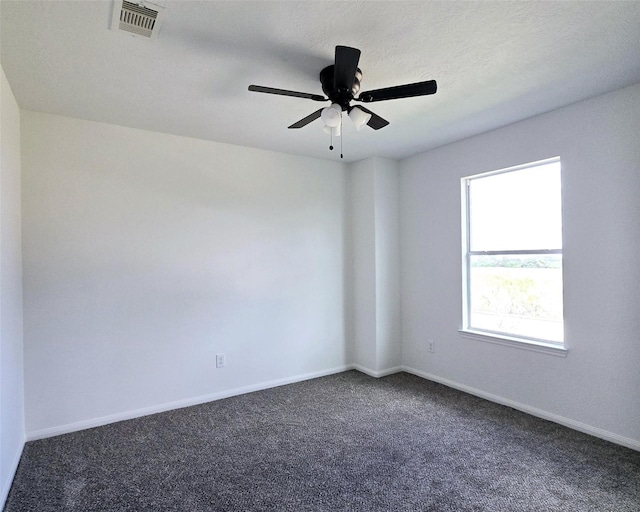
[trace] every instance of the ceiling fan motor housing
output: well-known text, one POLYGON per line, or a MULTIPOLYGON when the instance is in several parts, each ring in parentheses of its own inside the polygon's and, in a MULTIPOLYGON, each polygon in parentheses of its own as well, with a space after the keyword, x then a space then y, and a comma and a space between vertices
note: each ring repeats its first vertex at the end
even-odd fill
POLYGON ((357 69, 351 89, 334 88, 334 65, 331 65, 324 68, 320 73, 320 80, 323 91, 332 103, 338 103, 344 111, 349 109, 349 104, 360 90, 360 85, 362 78, 362 73, 360 69, 357 69))

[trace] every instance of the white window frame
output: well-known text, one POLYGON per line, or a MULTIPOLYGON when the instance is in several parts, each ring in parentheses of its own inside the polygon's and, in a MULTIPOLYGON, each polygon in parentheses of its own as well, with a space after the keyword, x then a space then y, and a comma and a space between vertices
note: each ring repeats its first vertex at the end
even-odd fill
POLYGON ((473 175, 461 178, 462 234, 462 326, 459 330, 460 335, 466 338, 519 348, 564 357, 567 353, 566 343, 540 339, 518 335, 513 335, 488 330, 474 329, 469 326, 471 307, 469 296, 471 291, 470 272, 471 256, 480 255, 516 255, 563 254, 562 248, 556 249, 537 249, 494 251, 471 251, 470 228, 471 220, 469 185, 475 179, 513 172, 552 163, 561 163, 560 157, 551 158, 483 173, 473 175))

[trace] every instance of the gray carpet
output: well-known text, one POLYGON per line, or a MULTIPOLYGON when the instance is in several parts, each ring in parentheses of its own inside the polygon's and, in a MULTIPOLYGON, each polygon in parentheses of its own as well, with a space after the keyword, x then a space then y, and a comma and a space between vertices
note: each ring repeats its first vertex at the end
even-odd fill
POLYGON ((27 443, 5 508, 5 512, 32 511, 369 511, 640 511, 640 453, 404 373, 377 379, 352 371, 340 374, 42 440, 27 443))

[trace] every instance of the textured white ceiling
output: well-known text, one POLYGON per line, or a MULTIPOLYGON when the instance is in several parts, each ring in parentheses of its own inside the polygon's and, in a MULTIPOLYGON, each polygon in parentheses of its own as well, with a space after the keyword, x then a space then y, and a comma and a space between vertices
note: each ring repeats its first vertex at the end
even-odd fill
POLYGON ((298 131, 286 127, 323 105, 309 100, 248 92, 247 85, 254 84, 322 94, 318 74, 322 68, 332 63, 336 44, 361 48, 362 91, 436 78, 437 95, 372 103, 368 107, 392 123, 378 132, 367 128, 358 132, 346 122, 343 143, 346 162, 373 156, 401 158, 640 81, 640 1, 573 2, 429 2, 386 2, 156 1, 167 9, 157 40, 148 40, 109 30, 113 1, 0 1, 1 60, 6 74, 21 108, 169 133, 320 158, 339 159, 339 154, 328 150, 329 140, 319 120, 298 131))

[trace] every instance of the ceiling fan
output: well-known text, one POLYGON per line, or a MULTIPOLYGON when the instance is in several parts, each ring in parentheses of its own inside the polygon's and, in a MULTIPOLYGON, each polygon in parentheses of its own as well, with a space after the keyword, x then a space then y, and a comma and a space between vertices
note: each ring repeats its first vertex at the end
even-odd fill
POLYGON ((437 90, 437 85, 435 80, 421 82, 379 89, 363 92, 356 98, 360 88, 362 73, 358 67, 361 51, 355 48, 344 46, 335 46, 335 63, 323 69, 320 73, 320 80, 323 91, 327 96, 254 85, 249 86, 249 91, 295 97, 322 102, 331 100, 331 106, 319 109, 288 127, 290 129, 301 128, 321 117, 325 125, 325 130, 339 137, 341 129, 342 113, 345 110, 358 129, 366 124, 375 130, 388 126, 389 122, 362 106, 351 106, 352 101, 367 103, 388 100, 434 94, 437 90))

